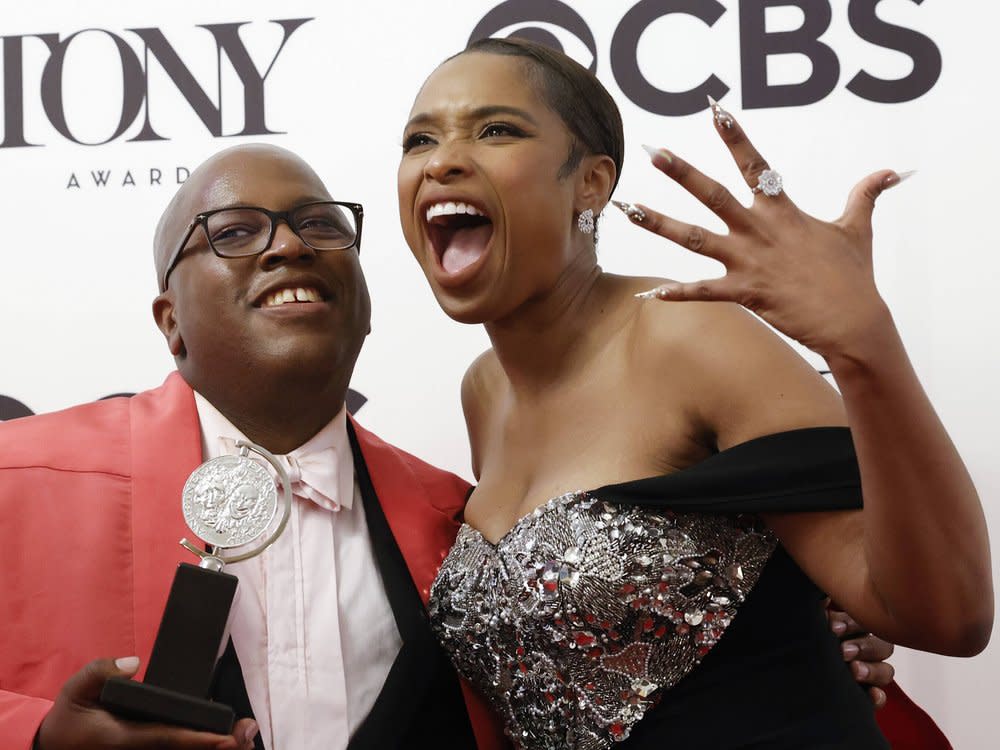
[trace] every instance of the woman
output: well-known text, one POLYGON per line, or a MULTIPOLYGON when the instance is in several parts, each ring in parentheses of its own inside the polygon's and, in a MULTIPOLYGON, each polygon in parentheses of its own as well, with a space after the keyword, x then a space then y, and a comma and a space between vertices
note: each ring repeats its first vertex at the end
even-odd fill
POLYGON ((432 620, 462 673, 490 697, 516 743, 524 747, 688 747, 885 748, 863 693, 853 685, 817 606, 824 590, 874 632, 903 645, 957 655, 977 654, 988 640, 993 611, 988 542, 979 501, 967 471, 921 389, 871 274, 871 214, 877 194, 901 180, 894 171, 876 172, 854 188, 842 219, 825 224, 797 210, 732 116, 715 106, 714 124, 756 196, 748 209, 719 185, 667 150, 650 149, 653 164, 711 208, 730 229, 719 236, 640 206, 619 204, 637 225, 726 264, 726 277, 694 284, 608 275, 597 265, 594 224, 618 182, 623 150, 620 116, 609 95, 589 73, 558 52, 516 40, 484 40, 441 65, 421 87, 405 130, 398 192, 404 233, 443 310, 457 321, 484 324, 493 346, 471 365, 461 391, 478 485, 466 508, 465 523, 432 591, 432 620), (825 357, 844 398, 778 338, 733 301, 825 357))

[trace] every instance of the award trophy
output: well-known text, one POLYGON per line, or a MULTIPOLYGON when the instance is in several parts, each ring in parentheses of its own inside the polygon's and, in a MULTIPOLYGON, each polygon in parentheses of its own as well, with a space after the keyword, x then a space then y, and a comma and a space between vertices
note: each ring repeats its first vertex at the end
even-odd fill
POLYGON ((230 734, 235 718, 231 708, 207 699, 227 628, 228 617, 238 583, 237 577, 221 571, 226 564, 241 561, 261 553, 281 534, 289 518, 292 496, 287 472, 270 452, 254 444, 238 441, 239 455, 226 455, 205 462, 194 471, 185 484, 182 495, 183 514, 190 530, 207 544, 204 550, 183 538, 180 544, 200 558, 199 564, 179 563, 142 683, 124 678, 109 678, 102 690, 100 701, 105 708, 123 718, 157 722, 223 734, 230 734), (263 463, 249 455, 252 451, 273 467, 281 484, 281 492, 263 463))

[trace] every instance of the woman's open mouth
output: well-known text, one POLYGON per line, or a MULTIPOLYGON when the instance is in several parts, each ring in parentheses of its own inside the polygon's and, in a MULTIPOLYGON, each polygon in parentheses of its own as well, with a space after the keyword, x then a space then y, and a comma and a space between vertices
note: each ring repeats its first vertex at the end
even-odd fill
POLYGON ((449 276, 455 275, 474 264, 485 255, 493 233, 493 223, 484 210, 465 202, 453 201, 432 203, 426 210, 426 217, 428 236, 440 265, 449 276))

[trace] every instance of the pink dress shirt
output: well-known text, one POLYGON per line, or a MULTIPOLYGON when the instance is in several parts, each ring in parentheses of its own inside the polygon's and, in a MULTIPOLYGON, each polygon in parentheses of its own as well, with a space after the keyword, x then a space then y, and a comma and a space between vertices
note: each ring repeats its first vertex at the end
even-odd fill
MULTIPOLYGON (((292 476, 295 495, 288 525, 276 542, 261 555, 225 568, 241 580, 230 621, 230 632, 242 669, 250 702, 267 750, 327 750, 346 747, 351 735, 370 712, 400 648, 401 640, 372 550, 346 428, 346 410, 342 410, 325 428, 282 460, 292 476), (299 466, 323 450, 328 460, 316 477, 305 476, 319 486, 305 486, 295 482, 299 466)), ((245 437, 200 394, 195 395, 206 460, 232 451, 231 445, 245 437)))

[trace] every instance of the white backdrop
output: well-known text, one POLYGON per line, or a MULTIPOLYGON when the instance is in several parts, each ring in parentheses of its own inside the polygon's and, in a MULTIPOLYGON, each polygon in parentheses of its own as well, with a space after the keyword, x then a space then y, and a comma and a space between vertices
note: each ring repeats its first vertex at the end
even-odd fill
MULTIPOLYGON (((241 140, 267 140, 295 150, 315 166, 336 197, 366 204, 363 262, 374 299, 373 329, 351 385, 369 399, 359 414, 363 423, 408 450, 468 477, 470 473, 457 391, 464 366, 487 345, 481 330, 452 323, 439 311, 398 230, 394 182, 402 126, 418 85, 440 60, 463 47, 473 29, 499 2, 427 0, 410 2, 144 2, 75 3, 67 1, 23 4, 4 13, 0 204, 5 224, 0 260, 0 393, 37 412, 158 384, 173 365, 149 312, 155 288, 150 249, 153 224, 182 176, 209 154, 241 140), (274 19, 311 19, 292 30, 278 55, 284 30, 274 19), (273 135, 238 136, 262 116, 273 135), (262 102, 253 102, 253 70, 257 72, 262 102), (129 140, 151 129, 163 140, 129 140), (239 43, 224 25, 240 22, 239 43)), ((876 272, 921 377, 972 470, 994 529, 1000 528, 1000 474, 994 456, 999 366, 995 317, 1000 260, 991 230, 994 176, 999 168, 991 74, 996 73, 1000 5, 964 0, 722 0, 591 0, 571 3, 584 28, 592 32, 599 76, 622 106, 629 146, 619 194, 714 227, 713 217, 650 167, 639 143, 668 146, 747 195, 705 111, 684 115, 655 114, 634 103, 636 83, 610 62, 615 29, 646 11, 652 17, 631 57, 650 85, 664 91, 685 92, 714 74, 730 88, 721 101, 740 118, 799 204, 823 217, 838 215, 850 185, 875 168, 919 169, 918 175, 880 200, 876 228, 876 272), (751 36, 758 17, 769 34, 815 22, 832 10, 819 67, 829 72, 831 54, 840 62, 829 83, 805 104, 801 89, 776 94, 787 106, 753 106, 763 95, 742 79, 763 65, 769 86, 804 82, 817 72, 803 54, 761 55, 751 36), (860 70, 885 80, 907 78, 916 63, 918 83, 886 87, 902 102, 878 104, 846 88, 860 70), (877 38, 871 7, 891 28, 888 43, 877 38), (717 14, 714 24, 665 9, 686 9, 717 14), (943 61, 939 79, 934 74, 933 49, 943 61)), ((900 652, 895 660, 903 686, 934 715, 959 749, 996 747, 987 737, 999 684, 1000 644, 969 661, 900 652)), ((607 215, 601 227, 601 262, 608 271, 694 278, 718 272, 713 263, 655 241, 616 215, 607 215)), ((510 16, 501 36, 526 26, 544 28, 585 65, 595 57, 572 23, 515 22, 525 10, 560 6, 552 0, 503 4, 510 16)))

